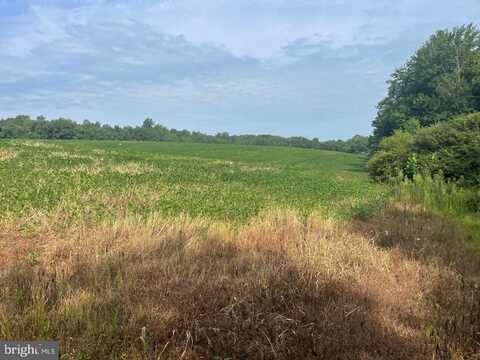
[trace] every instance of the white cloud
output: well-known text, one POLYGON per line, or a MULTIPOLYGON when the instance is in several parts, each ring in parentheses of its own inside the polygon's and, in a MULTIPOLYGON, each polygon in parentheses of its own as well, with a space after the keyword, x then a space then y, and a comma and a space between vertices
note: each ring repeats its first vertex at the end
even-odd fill
POLYGON ((10 9, 0 7, 0 115, 10 113, 42 112, 51 116, 90 117, 105 121, 128 123, 149 116, 172 119, 171 126, 204 130, 227 130, 233 132, 269 132, 325 137, 349 136, 356 132, 367 133, 378 101, 384 95, 387 76, 409 56, 434 30, 470 22, 480 16, 480 6, 477 0, 463 0, 457 4, 441 0, 358 0, 161 0, 29 0, 28 6, 10 9))

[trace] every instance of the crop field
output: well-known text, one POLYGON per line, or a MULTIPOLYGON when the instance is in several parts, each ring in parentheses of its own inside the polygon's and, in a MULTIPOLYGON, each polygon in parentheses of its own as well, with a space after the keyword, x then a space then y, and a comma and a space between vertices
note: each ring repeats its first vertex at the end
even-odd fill
POLYGON ((292 208, 307 214, 316 211, 325 213, 346 216, 362 210, 360 203, 362 199, 382 199, 382 190, 380 186, 372 184, 362 169, 364 159, 360 156, 318 150, 272 147, 201 144, 72 141, 68 142, 39 141, 0 141, 0 216, 22 216, 34 211, 49 213, 60 207, 72 218, 88 219, 93 221, 126 212, 142 216, 155 212, 173 216, 183 213, 192 216, 242 223, 265 210, 273 208, 292 208))
MULTIPOLYGON (((62 359, 471 359, 478 358, 480 339, 480 289, 477 281, 480 271, 478 256, 464 246, 470 236, 453 222, 388 186, 372 183, 363 170, 364 158, 358 155, 282 147, 102 141, 53 141, 19 140, 0 142, 0 339, 58 340, 62 359)), ((406 195, 434 193, 449 204, 448 192, 431 182, 429 191, 413 183, 403 188, 406 195)))

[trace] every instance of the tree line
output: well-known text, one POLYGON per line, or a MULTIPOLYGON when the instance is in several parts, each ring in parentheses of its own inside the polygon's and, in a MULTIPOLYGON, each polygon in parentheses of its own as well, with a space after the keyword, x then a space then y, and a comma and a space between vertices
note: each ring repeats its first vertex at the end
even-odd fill
POLYGON ((309 139, 302 137, 285 137, 270 135, 231 135, 227 132, 223 132, 212 135, 194 131, 170 129, 160 124, 156 124, 151 118, 144 119, 142 126, 113 126, 85 120, 81 124, 69 119, 63 118, 48 120, 42 116, 33 119, 25 114, 0 120, 0 138, 13 139, 77 139, 100 140, 170 141, 181 142, 230 144, 259 145, 284 146, 318 149, 355 153, 366 153, 368 149, 368 137, 357 135, 347 140, 337 140, 321 141, 317 138, 309 139))
POLYGON ((400 175, 412 178, 417 174, 441 175, 447 179, 467 186, 480 186, 480 30, 471 24, 447 30, 438 31, 400 68, 393 73, 389 82, 388 95, 379 103, 377 116, 373 123, 374 132, 370 140, 372 154, 368 167, 373 177, 380 180, 385 180, 400 175))

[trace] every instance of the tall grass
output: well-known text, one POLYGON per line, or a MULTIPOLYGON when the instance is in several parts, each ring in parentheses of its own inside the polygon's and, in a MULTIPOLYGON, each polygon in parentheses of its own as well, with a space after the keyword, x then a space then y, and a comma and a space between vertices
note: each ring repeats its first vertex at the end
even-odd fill
POLYGON ((441 174, 434 175, 434 176, 417 174, 413 179, 403 178, 397 179, 393 184, 394 200, 415 204, 423 209, 422 210, 436 215, 442 216, 451 221, 461 225, 470 233, 470 237, 474 240, 471 244, 480 249, 480 189, 459 187, 455 182, 446 182, 441 174))
POLYGON ((423 217, 408 211, 400 212, 392 207, 385 209, 383 217, 374 217, 367 222, 345 223, 283 210, 270 211, 240 227, 204 219, 183 216, 167 219, 158 214, 143 218, 125 215, 93 225, 80 222, 57 226, 65 219, 42 215, 0 223, 0 337, 7 339, 59 339, 63 359, 243 359, 394 359, 469 358, 480 351, 480 308, 478 288, 469 285, 480 272, 461 252, 462 248, 451 247, 449 241, 461 236, 454 228, 446 228, 442 219, 423 217), (38 225, 27 233, 22 232, 23 222, 33 221, 38 225), (460 259, 466 270, 462 277, 452 259, 460 259))

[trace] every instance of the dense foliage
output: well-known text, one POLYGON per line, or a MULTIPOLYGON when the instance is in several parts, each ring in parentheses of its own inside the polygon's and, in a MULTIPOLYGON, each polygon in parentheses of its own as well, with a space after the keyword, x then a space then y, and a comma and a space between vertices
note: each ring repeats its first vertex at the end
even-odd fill
POLYGON ((389 88, 387 97, 379 103, 377 116, 373 123, 374 133, 372 138, 373 146, 377 146, 383 138, 393 135, 396 130, 401 129, 411 131, 419 127, 427 127, 456 115, 480 110, 480 31, 473 25, 456 27, 452 31, 445 30, 436 32, 410 59, 403 67, 394 72, 389 83, 389 88))
POLYGON ((128 126, 111 126, 107 124, 94 123, 87 120, 80 124, 68 119, 63 118, 52 120, 48 120, 41 116, 35 119, 23 115, 0 120, 0 138, 47 139, 77 139, 100 140, 125 140, 148 141, 168 141, 202 143, 213 143, 253 145, 264 145, 285 146, 320 149, 354 153, 366 153, 368 149, 368 137, 357 135, 348 140, 333 140, 321 142, 317 137, 311 140, 303 137, 285 137, 270 135, 231 135, 226 132, 210 135, 199 132, 184 130, 169 129, 159 124, 155 124, 152 119, 146 119, 141 126, 134 127, 128 126))
POLYGON ((448 180, 456 181, 464 185, 480 185, 480 113, 457 116, 450 120, 436 124, 430 127, 420 129, 412 134, 403 130, 397 130, 393 136, 385 138, 380 142, 378 150, 369 161, 369 168, 371 173, 375 178, 384 180, 402 173, 410 177, 420 173, 441 174, 448 180))
POLYGON ((437 175, 449 181, 455 181, 461 185, 472 186, 480 186, 480 104, 480 31, 472 25, 437 32, 412 56, 405 66, 397 70, 392 76, 387 97, 380 102, 376 119, 373 123, 374 131, 371 141, 375 151, 368 164, 369 170, 373 177, 380 180, 388 180, 401 174, 411 179, 420 174, 437 175))

